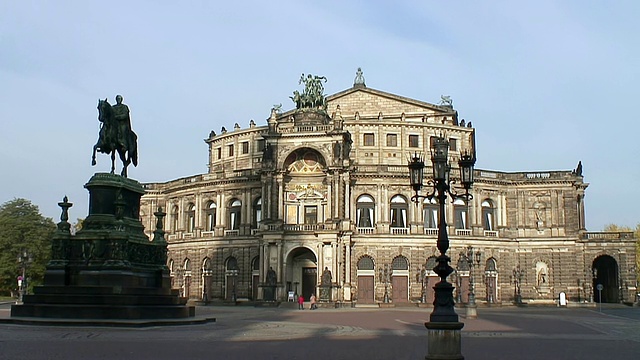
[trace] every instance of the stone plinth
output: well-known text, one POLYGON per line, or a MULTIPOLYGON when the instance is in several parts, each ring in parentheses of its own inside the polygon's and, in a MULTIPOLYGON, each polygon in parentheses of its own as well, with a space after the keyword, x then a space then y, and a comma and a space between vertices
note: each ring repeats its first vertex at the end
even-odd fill
POLYGON ((428 353, 425 359, 428 360, 461 360, 465 358, 461 353, 461 330, 465 324, 458 322, 429 322, 424 324, 428 330, 428 353))
POLYGON ((162 219, 165 215, 160 208, 156 215, 159 221, 152 241, 144 233, 144 228, 139 219, 140 198, 145 191, 138 182, 118 175, 99 173, 93 176, 85 186, 90 193, 89 213, 83 224, 83 228, 74 235, 70 233, 67 210, 72 205, 65 200, 59 204, 63 209, 58 229, 52 238, 52 259, 47 265, 43 286, 35 287, 33 295, 25 295, 22 305, 13 305, 11 312, 12 317, 26 317, 80 319, 170 319, 191 317, 195 315, 194 308, 186 306, 187 299, 179 297, 178 290, 171 290, 169 270, 166 265, 167 257, 167 246, 162 228, 162 219))

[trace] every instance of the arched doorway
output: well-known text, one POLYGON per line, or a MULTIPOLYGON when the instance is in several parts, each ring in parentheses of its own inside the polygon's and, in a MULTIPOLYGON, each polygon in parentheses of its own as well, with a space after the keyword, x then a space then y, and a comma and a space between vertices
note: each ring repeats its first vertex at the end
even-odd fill
POLYGON ((615 303, 620 302, 618 265, 617 261, 612 257, 608 255, 603 255, 596 258, 593 262, 592 268, 594 297, 594 302, 615 303), (597 289, 598 283, 602 285, 602 292, 597 289))
POLYGON ((407 258, 403 256, 398 256, 393 259, 392 264, 392 298, 394 303, 406 303, 410 300, 408 298, 409 292, 408 284, 409 274, 409 264, 407 258))
POLYGON ((440 281, 440 279, 433 269, 437 266, 437 258, 434 256, 432 256, 427 259, 425 267, 427 271, 425 279, 425 285, 426 299, 426 303, 433 304, 435 297, 435 292, 433 287, 440 281))
POLYGON ((305 301, 309 300, 311 294, 316 294, 316 288, 318 284, 317 269, 317 258, 313 251, 307 248, 300 247, 294 249, 287 255, 286 266, 286 280, 288 289, 291 289, 304 297, 305 301))
POLYGON ((358 303, 371 304, 375 302, 374 295, 375 295, 374 286, 375 267, 373 258, 367 255, 362 256, 357 263, 357 272, 358 286, 357 299, 358 303))
POLYGON ((225 280, 225 300, 234 302, 237 300, 238 280, 239 268, 237 258, 233 256, 229 256, 226 261, 225 280))
POLYGON ((487 293, 486 299, 487 303, 494 303, 498 300, 497 297, 498 274, 497 263, 496 259, 492 257, 487 260, 485 266, 485 275, 486 295, 487 293))

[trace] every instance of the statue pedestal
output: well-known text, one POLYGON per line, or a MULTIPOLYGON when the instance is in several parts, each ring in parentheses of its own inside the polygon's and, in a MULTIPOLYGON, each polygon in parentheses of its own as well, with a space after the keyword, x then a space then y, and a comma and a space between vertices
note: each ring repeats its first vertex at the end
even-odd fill
POLYGON ((331 290, 331 285, 320 285, 319 288, 319 301, 325 302, 329 302, 332 301, 331 290))
POLYGON ((187 299, 179 297, 178 290, 171 289, 169 271, 166 265, 167 257, 167 246, 162 228, 162 212, 155 213, 159 218, 153 241, 149 240, 139 219, 140 198, 145 191, 137 181, 112 174, 98 173, 93 176, 85 186, 90 192, 89 213, 83 224, 83 228, 74 235, 70 234, 67 210, 72 205, 65 202, 60 204, 63 209, 62 221, 58 225, 58 229, 52 238, 52 258, 46 269, 43 286, 35 287, 33 295, 26 295, 22 305, 13 305, 11 311, 11 317, 30 317, 80 319, 171 319, 191 317, 195 315, 194 307, 185 306, 187 299))

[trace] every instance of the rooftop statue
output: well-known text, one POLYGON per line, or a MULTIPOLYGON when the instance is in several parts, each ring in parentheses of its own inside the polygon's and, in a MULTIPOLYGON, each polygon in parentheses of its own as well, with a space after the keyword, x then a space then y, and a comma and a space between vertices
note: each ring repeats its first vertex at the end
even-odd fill
POLYGON ((441 95, 441 99, 439 104, 443 106, 447 106, 452 107, 452 101, 451 96, 447 95, 441 95))
POLYGON ((365 86, 366 86, 365 81, 363 74, 363 73, 360 67, 358 67, 354 81, 354 86, 360 85, 365 86))
POLYGON ((324 94, 324 89, 322 81, 326 82, 328 80, 323 76, 315 76, 308 74, 305 78, 305 74, 302 74, 298 84, 304 84, 305 88, 302 94, 301 94, 296 90, 291 98, 296 104, 296 109, 319 109, 326 110, 326 100, 324 94))
POLYGON ((98 120, 101 122, 98 141, 93 147, 92 166, 96 165, 96 151, 106 154, 110 154, 112 162, 111 173, 115 173, 115 156, 117 152, 123 164, 121 175, 127 177, 127 166, 132 163, 136 167, 138 162, 137 155, 137 136, 131 128, 130 114, 128 106, 122 103, 123 99, 121 95, 116 95, 116 105, 111 106, 106 98, 98 101, 98 120))

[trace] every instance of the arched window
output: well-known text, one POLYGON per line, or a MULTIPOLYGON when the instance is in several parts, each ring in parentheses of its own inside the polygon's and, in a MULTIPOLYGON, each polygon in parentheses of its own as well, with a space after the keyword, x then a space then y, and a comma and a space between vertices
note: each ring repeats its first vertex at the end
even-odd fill
POLYGON ((259 259, 260 259, 259 256, 255 256, 252 261, 252 270, 257 271, 258 271, 260 266, 259 259))
POLYGON ((437 229, 438 225, 439 207, 435 198, 426 198, 423 203, 423 211, 424 227, 427 229, 437 229))
POLYGON ((229 214, 229 229, 232 230, 239 230, 240 223, 241 219, 241 210, 242 204, 240 200, 236 199, 231 202, 231 204, 229 214))
POLYGON ((193 203, 189 203, 187 207, 186 216, 186 228, 187 232, 191 233, 194 232, 195 228, 195 206, 193 203))
POLYGON ((494 230, 494 213, 495 211, 492 200, 486 199, 481 203, 482 211, 483 226, 484 230, 490 231, 494 230))
POLYGON ((459 198, 454 201, 454 224, 456 229, 468 229, 468 207, 465 201, 459 198))
POLYGON ((497 262, 494 257, 487 259, 485 267, 485 271, 488 272, 496 272, 497 270, 497 262))
POLYGON ((171 230, 175 232, 178 230, 178 219, 179 209, 177 205, 175 205, 172 207, 171 218, 172 223, 171 230))
POLYGON ((397 195, 391 199, 391 211, 390 218, 391 222, 390 226, 394 228, 406 228, 407 220, 407 208, 408 208, 406 199, 403 196, 397 195))
POLYGON ((234 257, 232 256, 227 259, 226 268, 227 271, 237 271, 239 270, 238 263, 237 259, 234 257))
POLYGON ((395 270, 408 270, 409 266, 407 258, 403 256, 398 256, 393 259, 392 264, 392 269, 395 270))
POLYGON ((356 208, 356 216, 357 222, 356 226, 365 228, 368 227, 374 227, 375 223, 374 215, 375 201, 371 196, 367 195, 362 195, 357 199, 356 208))
POLYGON ((373 259, 370 256, 366 255, 359 259, 359 260, 357 264, 357 269, 360 270, 374 270, 374 263, 373 259))
POLYGON ((206 212, 206 231, 214 231, 216 223, 216 212, 217 208, 216 204, 212 201, 209 201, 207 205, 206 212))
POLYGON ((252 228, 257 229, 259 228, 260 223, 262 219, 262 202, 261 197, 259 197, 254 201, 253 212, 253 219, 252 228))

